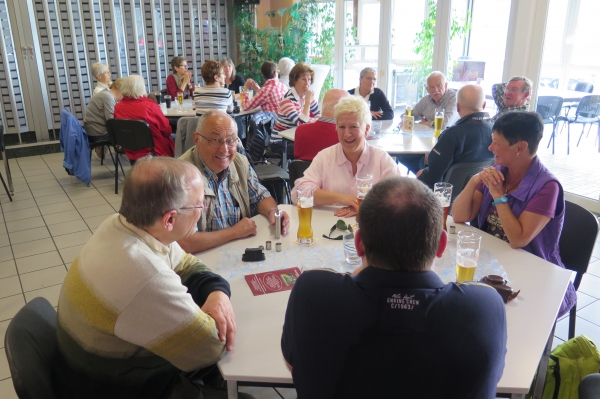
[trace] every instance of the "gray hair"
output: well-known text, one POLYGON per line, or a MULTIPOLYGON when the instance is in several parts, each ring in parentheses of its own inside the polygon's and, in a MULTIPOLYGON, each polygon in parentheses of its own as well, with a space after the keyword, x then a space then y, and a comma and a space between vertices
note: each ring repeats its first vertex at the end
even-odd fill
POLYGON ((354 96, 351 96, 340 99, 334 109, 334 119, 337 125, 338 120, 340 115, 350 113, 356 115, 360 124, 364 126, 365 125, 371 125, 372 120, 370 110, 368 105, 366 101, 361 97, 354 96))
POLYGON ((376 71, 375 69, 370 67, 367 67, 362 70, 361 69, 360 75, 360 79, 367 75, 365 74, 371 73, 375 75, 376 77, 376 71))
POLYGON ((131 75, 125 78, 121 86, 121 93, 124 97, 128 97, 136 99, 147 96, 145 82, 143 77, 139 75, 131 75))
POLYGON ((125 217, 128 222, 140 228, 146 228, 152 226, 169 210, 179 209, 188 203, 189 188, 190 182, 196 178, 200 179, 199 171, 193 164, 175 158, 146 156, 137 160, 133 167, 126 176, 119 213, 125 217))
POLYGON ((427 76, 426 83, 430 78, 434 77, 438 77, 438 76, 442 78, 442 84, 445 84, 447 81, 446 77, 442 72, 438 71, 433 71, 427 76))
POLYGON ((374 185, 361 204, 360 211, 360 229, 366 258, 371 266, 392 270, 411 272, 429 271, 438 249, 441 235, 443 214, 441 205, 431 190, 421 182, 411 178, 395 176, 387 178, 374 185))
POLYGON ((231 80, 235 79, 236 75, 236 69, 232 59, 228 57, 225 57, 221 59, 220 63, 224 68, 227 64, 228 65, 232 68, 231 80))
POLYGON ((97 62, 92 65, 91 70, 92 68, 92 74, 96 79, 98 75, 99 75, 109 70, 109 65, 105 63, 97 62))
POLYGON ((278 68, 280 75, 284 75, 285 76, 290 74, 290 72, 295 65, 295 62, 291 59, 287 57, 284 57, 279 60, 278 64, 278 68))
POLYGON ((528 78, 524 76, 513 76, 509 81, 509 82, 516 81, 523 81, 523 84, 522 93, 530 93, 531 91, 532 85, 532 81, 528 78))

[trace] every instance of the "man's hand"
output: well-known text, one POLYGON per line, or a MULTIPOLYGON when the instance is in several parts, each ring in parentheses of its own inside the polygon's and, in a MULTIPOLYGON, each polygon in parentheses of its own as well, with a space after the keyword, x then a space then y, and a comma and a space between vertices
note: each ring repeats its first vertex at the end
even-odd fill
POLYGON ((251 235, 257 235, 257 230, 256 223, 251 219, 245 217, 232 227, 236 232, 236 238, 243 238, 247 237, 251 235))
POLYGON ((372 118, 375 119, 379 119, 383 116, 383 112, 381 111, 371 111, 372 118))
MULTIPOLYGON (((284 211, 282 211, 282 219, 281 234, 286 235, 289 229, 290 219, 288 214, 284 211)), ((274 212, 269 212, 269 222, 271 226, 274 226, 275 222, 275 212, 273 211, 274 212)))
POLYGON ((234 314, 229 297, 223 291, 213 291, 207 298, 201 310, 215 320, 219 333, 219 339, 222 341, 226 341, 226 346, 227 352, 231 350, 234 343, 237 328, 234 314))

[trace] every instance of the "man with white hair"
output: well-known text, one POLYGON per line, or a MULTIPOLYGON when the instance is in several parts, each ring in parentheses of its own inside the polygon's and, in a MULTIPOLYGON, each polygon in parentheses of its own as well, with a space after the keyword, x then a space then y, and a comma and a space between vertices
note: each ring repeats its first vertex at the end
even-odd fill
POLYGON ((324 96, 322 106, 322 114, 316 122, 309 124, 303 124, 298 126, 295 133, 294 148, 294 158, 307 161, 312 161, 319 151, 339 143, 334 116, 334 108, 341 99, 350 95, 347 91, 340 89, 330 89, 324 96))
POLYGON ((234 343, 236 328, 235 317, 229 298, 231 294, 229 284, 192 255, 183 251, 176 241, 194 234, 196 223, 203 210, 204 191, 200 172, 189 163, 166 157, 144 157, 136 163, 126 177, 119 213, 108 217, 98 228, 71 265, 64 281, 59 298, 57 332, 59 357, 52 370, 56 376, 57 398, 119 399, 132 398, 157 399, 227 398, 227 391, 209 386, 220 381, 215 364, 234 343))
POLYGON ((427 78, 426 85, 426 89, 429 94, 423 97, 414 107, 413 112, 415 119, 420 119, 420 123, 433 127, 435 118, 436 111, 443 111, 444 115, 444 120, 442 128, 452 125, 458 118, 458 114, 456 110, 456 92, 453 90, 447 90, 447 81, 445 76, 442 72, 434 71, 427 78))
POLYGON ((279 60, 278 64, 278 68, 279 80, 285 87, 289 89, 290 85, 289 84, 289 75, 292 69, 295 65, 295 63, 292 59, 287 57, 284 57, 279 60))
POLYGON ((91 68, 92 74, 97 80, 97 84, 93 91, 93 96, 104 90, 108 90, 111 84, 111 75, 109 67, 106 63, 97 62, 93 64, 91 68))
POLYGON ((428 159, 428 166, 418 171, 417 176, 421 181, 433 189, 435 183, 440 181, 453 164, 467 162, 492 161, 494 155, 488 148, 491 143, 492 124, 488 113, 484 111, 486 105, 485 98, 485 93, 482 87, 478 85, 469 84, 462 87, 457 93, 457 109, 461 118, 452 126, 444 130, 437 143, 430 153, 428 159))

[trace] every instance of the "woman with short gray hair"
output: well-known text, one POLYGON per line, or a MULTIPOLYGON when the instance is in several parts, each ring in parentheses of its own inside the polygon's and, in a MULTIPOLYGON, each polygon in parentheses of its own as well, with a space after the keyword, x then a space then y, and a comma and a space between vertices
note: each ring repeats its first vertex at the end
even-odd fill
POLYGON ((392 120, 394 117, 394 112, 387 98, 381 89, 375 87, 377 79, 375 68, 367 67, 360 72, 359 86, 353 89, 349 90, 350 94, 361 97, 370 104, 370 112, 373 119, 380 120, 392 120))
POLYGON ((111 84, 111 75, 109 65, 105 63, 97 62, 92 65, 91 69, 92 75, 96 78, 97 84, 93 91, 93 96, 104 90, 108 90, 111 84))
MULTIPOLYGON (((172 157, 174 156, 174 143, 171 136, 172 130, 168 120, 163 114, 159 105, 154 101, 147 97, 144 78, 138 75, 131 75, 125 78, 121 86, 122 100, 116 104, 114 111, 114 117, 121 119, 143 120, 147 122, 151 131, 154 144, 154 155, 172 157)), ((125 152, 132 164, 139 158, 151 154, 150 148, 131 151, 126 149, 125 152)))

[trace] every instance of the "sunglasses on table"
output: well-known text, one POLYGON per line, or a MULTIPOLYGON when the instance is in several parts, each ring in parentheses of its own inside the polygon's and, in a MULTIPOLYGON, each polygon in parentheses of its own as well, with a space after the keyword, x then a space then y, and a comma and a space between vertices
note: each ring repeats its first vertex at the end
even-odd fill
POLYGON ((346 224, 343 220, 340 219, 331 228, 328 236, 324 234, 323 235, 324 238, 332 240, 342 240, 343 238, 343 234, 333 238, 332 239, 331 234, 337 229, 343 231, 349 231, 353 236, 354 234, 353 229, 351 225, 350 224, 346 224))

